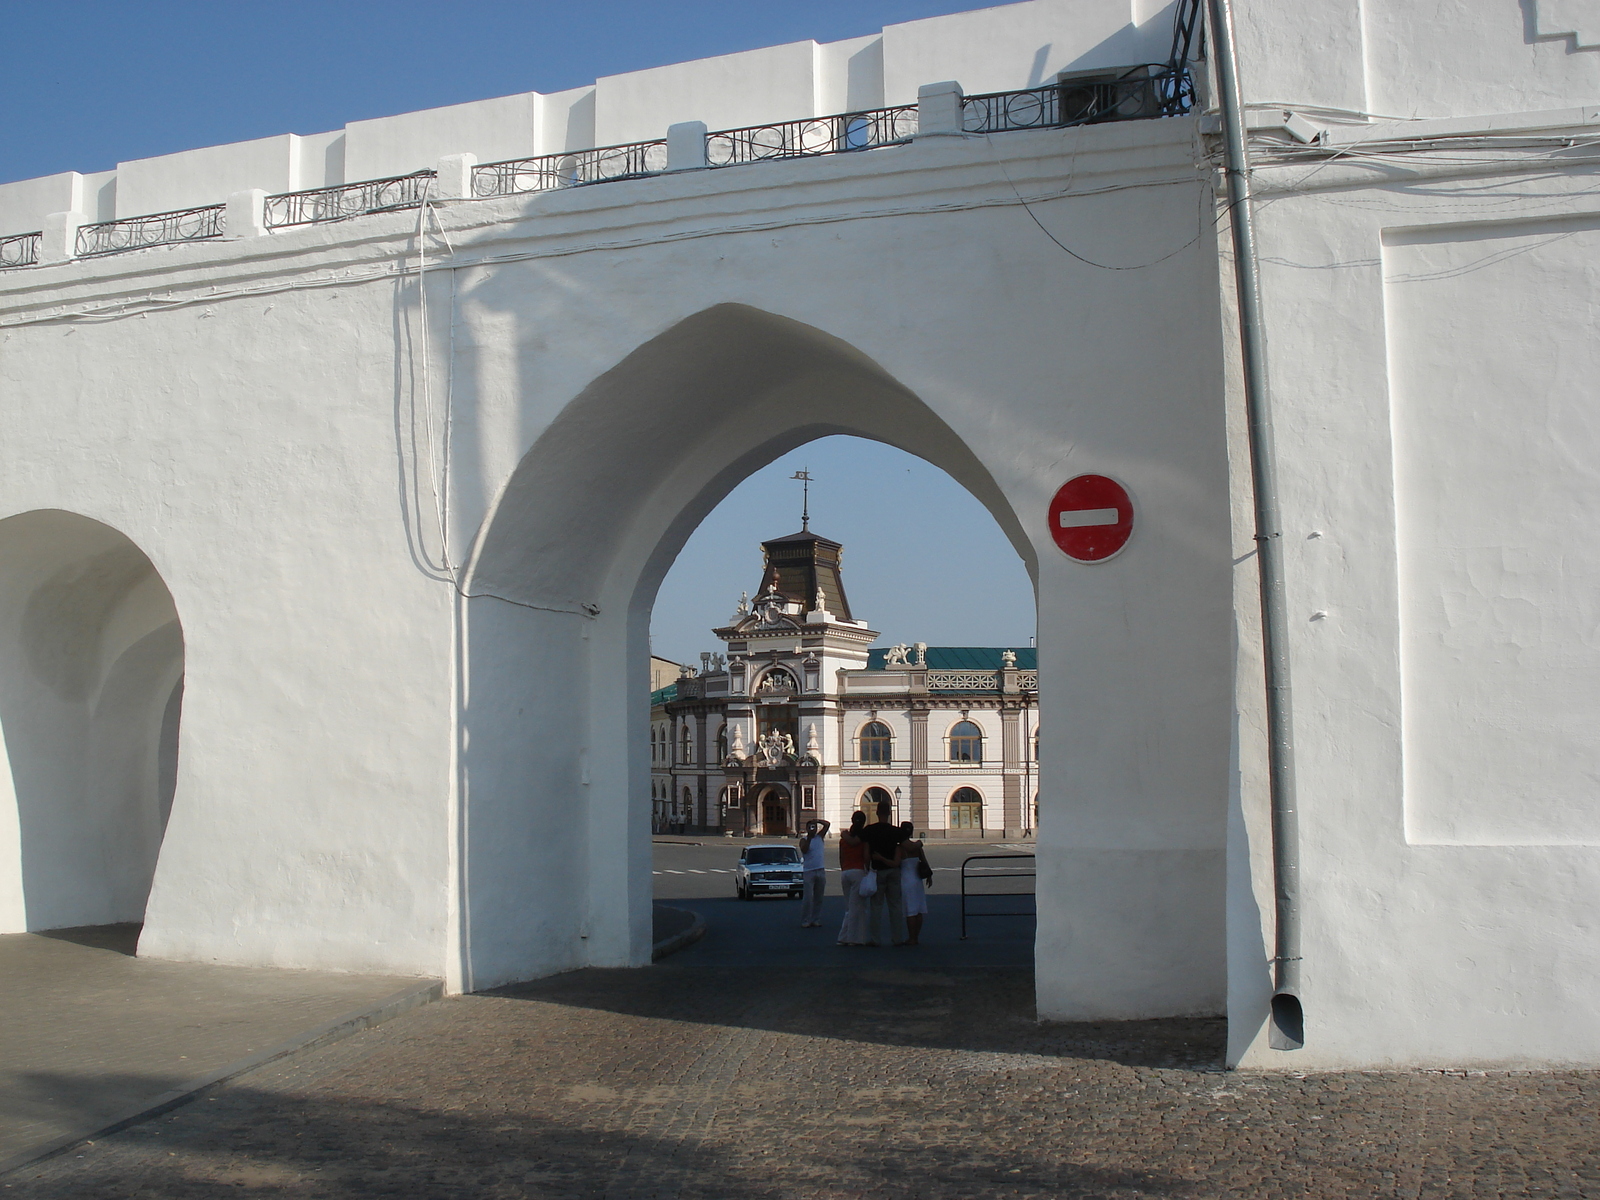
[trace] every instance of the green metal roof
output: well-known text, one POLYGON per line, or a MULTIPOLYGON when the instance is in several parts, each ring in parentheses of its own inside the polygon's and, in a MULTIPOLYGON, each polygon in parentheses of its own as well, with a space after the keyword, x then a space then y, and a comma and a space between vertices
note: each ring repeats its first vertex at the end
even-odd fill
POLYGON ((677 698, 678 686, 675 682, 660 689, 652 691, 650 701, 652 707, 671 702, 677 698))
MULTIPOLYGON (((1001 655, 1007 647, 939 647, 929 646, 926 651, 927 668, 937 670, 998 670, 1002 667, 1001 655)), ((1037 649, 1032 647, 1010 647, 1016 655, 1016 668, 1026 670, 1037 670, 1037 649)), ((867 670, 884 670, 887 648, 875 648, 868 651, 867 670)))

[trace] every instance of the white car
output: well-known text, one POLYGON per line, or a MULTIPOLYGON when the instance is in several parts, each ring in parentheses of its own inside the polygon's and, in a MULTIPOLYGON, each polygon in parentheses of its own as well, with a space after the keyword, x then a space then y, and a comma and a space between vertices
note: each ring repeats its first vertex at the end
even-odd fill
POLYGON ((736 872, 736 893, 741 900, 751 900, 760 895, 786 894, 792 899, 799 899, 803 892, 803 872, 800 852, 792 845, 777 844, 751 846, 742 850, 736 872))

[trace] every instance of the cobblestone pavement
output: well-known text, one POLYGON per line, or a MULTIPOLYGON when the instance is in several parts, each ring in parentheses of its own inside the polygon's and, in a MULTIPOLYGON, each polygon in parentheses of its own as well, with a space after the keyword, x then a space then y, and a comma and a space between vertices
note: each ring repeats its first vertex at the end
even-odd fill
POLYGON ((847 1197, 1379 1197, 1600 1196, 1596 1117, 1600 1075, 1581 1073, 1510 1075, 1380 1074, 1261 1077, 1220 1071, 1221 1021, 1199 1020, 1041 1027, 1033 1023, 1026 967, 934 968, 914 950, 845 950, 833 965, 752 969, 714 951, 705 942, 649 970, 580 972, 501 992, 439 1002, 279 1067, 267 1069, 171 1115, 2 1181, 0 1194, 46 1198, 271 1196, 840 1198, 847 1197))
POLYGON ((123 925, 0 937, 0 1160, 63 1135, 92 1128, 164 1092, 392 994, 414 979, 163 962, 132 958, 139 926, 123 925))

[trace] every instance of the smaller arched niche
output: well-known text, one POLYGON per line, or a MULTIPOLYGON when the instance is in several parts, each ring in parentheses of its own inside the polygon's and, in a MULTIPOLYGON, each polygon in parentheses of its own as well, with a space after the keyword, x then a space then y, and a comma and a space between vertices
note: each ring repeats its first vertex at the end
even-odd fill
POLYGON ((117 530, 76 514, 45 509, 0 520, 0 843, 14 841, 16 851, 0 858, 0 933, 142 921, 176 787, 184 663, 184 637, 172 596, 147 556, 117 530))

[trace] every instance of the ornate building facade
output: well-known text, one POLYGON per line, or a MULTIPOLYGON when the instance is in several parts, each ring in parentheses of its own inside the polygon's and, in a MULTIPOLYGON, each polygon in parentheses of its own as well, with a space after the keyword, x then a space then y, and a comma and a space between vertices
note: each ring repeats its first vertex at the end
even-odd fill
POLYGON ((713 630, 726 649, 702 654, 699 668, 684 666, 678 680, 651 693, 652 824, 657 832, 705 832, 736 836, 792 836, 813 816, 844 824, 852 811, 890 801, 897 820, 909 820, 933 838, 1031 837, 1037 814, 1037 674, 1034 648, 931 647, 923 643, 871 649, 879 634, 853 615, 842 583, 840 544, 806 530, 763 543, 764 571, 753 603, 746 594, 726 625, 713 630))

